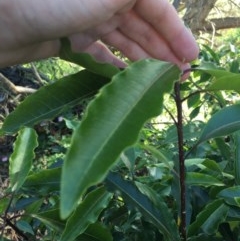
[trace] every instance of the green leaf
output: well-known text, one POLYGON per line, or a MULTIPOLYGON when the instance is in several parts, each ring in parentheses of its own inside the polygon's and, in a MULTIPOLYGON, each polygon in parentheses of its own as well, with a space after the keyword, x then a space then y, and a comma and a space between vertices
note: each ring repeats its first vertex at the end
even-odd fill
POLYGON ((237 60, 233 60, 230 66, 230 71, 234 73, 239 73, 240 66, 239 59, 235 59, 237 60))
POLYGON ((200 234, 200 235, 188 238, 187 241, 223 241, 222 238, 218 237, 217 237, 214 235, 210 236, 205 234, 200 234))
POLYGON ((101 224, 102 223, 96 222, 98 223, 90 224, 88 227, 85 232, 76 239, 78 241, 113 241, 113 239, 110 230, 106 227, 101 224))
POLYGON ((110 81, 105 78, 100 76, 84 70, 72 75, 63 78, 50 85, 42 87, 35 93, 29 96, 8 116, 4 122, 1 132, 9 133, 13 133, 23 126, 31 127, 35 124, 43 120, 50 119, 58 115, 65 110, 77 104, 84 99, 88 97, 92 96, 104 85, 110 81))
POLYGON ((3 237, 0 237, 0 241, 13 241, 8 239, 7 239, 3 237))
POLYGON ((223 198, 226 203, 234 206, 240 207, 240 186, 234 186, 232 187, 231 187, 224 189, 218 193, 217 197, 222 198, 223 198))
POLYGON ((173 169, 173 165, 172 160, 171 160, 159 150, 153 146, 148 145, 144 145, 140 144, 138 146, 145 150, 149 152, 167 167, 169 170, 174 171, 173 169))
POLYGON ((220 60, 218 55, 217 52, 215 52, 212 48, 207 45, 204 44, 202 45, 204 50, 209 54, 210 54, 210 55, 214 61, 215 62, 218 64, 220 64, 220 60))
POLYGON ((44 198, 42 198, 34 202, 29 204, 28 206, 24 208, 24 212, 25 216, 22 217, 22 221, 23 220, 27 222, 30 223, 32 219, 31 214, 39 212, 39 210, 44 202, 44 198))
POLYGON ((200 103, 200 93, 197 93, 193 95, 188 98, 187 101, 188 108, 194 108, 198 107, 198 106, 200 103))
POLYGON ((191 185, 198 185, 207 187, 210 186, 224 186, 224 183, 223 183, 216 178, 206 174, 193 172, 187 172, 186 175, 186 184, 191 185))
POLYGON ((10 202, 10 198, 8 197, 1 197, 0 200, 0 213, 4 213, 8 206, 10 202))
POLYGON ((52 209, 47 211, 31 215, 32 217, 37 219, 47 226, 61 233, 65 226, 65 222, 60 218, 60 210, 58 209, 52 209))
POLYGON ((232 74, 234 74, 235 76, 235 74, 227 71, 222 68, 219 67, 214 64, 215 63, 209 62, 202 62, 201 65, 196 68, 195 69, 211 75, 217 78, 219 78, 227 76, 232 76, 232 74))
POLYGON ((25 180, 30 170, 32 165, 32 161, 35 155, 34 154, 34 150, 37 146, 38 144, 37 139, 37 135, 33 129, 29 128, 22 128, 24 129, 20 130, 17 138, 14 144, 14 150, 10 158, 10 165, 9 170, 10 180, 10 184, 12 191, 16 191, 21 187, 25 180))
POLYGON ((140 130, 146 120, 159 114, 161 110, 164 93, 171 91, 173 84, 179 77, 180 70, 174 65, 156 60, 142 60, 131 65, 124 71, 114 76, 113 81, 103 88, 95 100, 90 103, 85 116, 79 127, 74 133, 71 146, 67 154, 63 167, 61 193, 61 215, 64 219, 73 211, 80 197, 88 187, 102 181, 123 150, 136 142, 140 130))
POLYGON ((240 74, 233 73, 216 67, 214 64, 210 63, 203 63, 203 64, 195 69, 202 71, 211 75, 215 77, 214 81, 213 82, 210 86, 205 89, 209 91, 224 90, 231 90, 240 91, 240 74))
POLYGON ((70 43, 67 38, 63 38, 61 41, 61 46, 60 55, 59 57, 64 60, 77 64, 85 68, 90 71, 102 76, 109 78, 111 78, 120 71, 117 67, 108 63, 100 63, 95 60, 92 56, 86 53, 76 53, 72 52, 71 48, 70 43))
POLYGON ((198 144, 209 139, 218 137, 228 135, 240 129, 240 104, 236 104, 236 105, 229 106, 222 109, 213 115, 206 125, 202 132, 202 133, 198 141, 198 144))
POLYGON ((162 199, 160 195, 159 195, 152 189, 146 185, 139 182, 135 182, 136 185, 140 191, 142 193, 148 197, 153 203, 154 205, 158 210, 161 214, 161 221, 167 229, 171 234, 170 240, 178 240, 180 239, 177 226, 174 218, 172 214, 164 200, 162 199))
POLYGON ((199 107, 194 108, 189 115, 190 120, 193 120, 196 116, 197 118, 198 113, 199 114, 201 106, 197 106, 199 107))
POLYGON ((60 189, 60 182, 61 172, 61 168, 55 168, 53 169, 49 169, 38 172, 39 173, 29 175, 26 180, 23 186, 24 190, 38 190, 38 193, 47 193, 53 191, 59 191, 60 189))
POLYGON ((240 91, 240 74, 231 73, 231 74, 224 76, 220 78, 218 78, 206 89, 210 91, 223 90, 234 90, 238 92, 240 91))
POLYGON ((71 241, 75 240, 75 238, 84 232, 90 224, 95 223, 97 220, 99 215, 108 204, 112 197, 112 194, 106 192, 105 188, 101 187, 89 193, 79 205, 75 211, 72 215, 68 220, 60 241, 71 241))
POLYGON ((205 231, 203 232, 209 235, 214 234, 217 232, 219 224, 220 224, 226 220, 227 214, 229 210, 229 207, 227 205, 223 204, 221 206, 212 213, 204 223, 202 226, 202 230, 205 231))
POLYGON ((29 233, 33 235, 34 235, 34 232, 30 224, 27 222, 23 220, 18 220, 16 224, 17 227, 25 233, 29 233))
POLYGON ((221 199, 217 199, 212 202, 205 207, 198 215, 196 219, 189 227, 188 231, 188 235, 189 237, 193 236, 197 234, 202 230, 207 234, 212 235, 210 234, 215 234, 218 228, 219 224, 226 220, 225 219, 229 210, 229 207, 225 205, 221 199))
POLYGON ((235 183, 238 185, 240 185, 240 131, 239 131, 237 132, 236 132, 234 136, 235 148, 235 154, 234 167, 234 171, 235 183))
POLYGON ((106 179, 107 184, 111 190, 119 190, 121 194, 127 203, 128 202, 133 206, 138 208, 142 215, 155 225, 164 236, 166 241, 179 241, 180 239, 175 221, 165 202, 155 193, 149 188, 139 183, 137 184, 141 191, 131 182, 122 179, 120 175, 116 173, 110 172, 106 179))

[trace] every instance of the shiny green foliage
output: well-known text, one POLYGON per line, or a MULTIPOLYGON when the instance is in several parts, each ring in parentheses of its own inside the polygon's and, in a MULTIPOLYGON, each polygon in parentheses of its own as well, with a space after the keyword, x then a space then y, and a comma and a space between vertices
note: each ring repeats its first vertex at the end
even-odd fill
MULTIPOLYGON (((10 183, 0 199, 0 216, 4 227, 9 224, 14 228, 20 240, 40 240, 112 241, 218 241, 239 240, 240 234, 240 108, 239 101, 240 79, 239 66, 240 52, 225 48, 216 52, 207 46, 202 46, 199 62, 192 69, 189 79, 180 83, 180 90, 178 94, 174 85, 179 78, 180 70, 174 65, 153 59, 141 60, 131 64, 124 70, 120 70, 110 64, 97 63, 90 55, 73 53, 67 41, 63 38, 60 56, 66 61, 79 65, 80 72, 62 78, 41 88, 35 93, 25 98, 6 119, 1 130, 1 135, 12 133, 14 137, 14 146, 9 169, 10 183), (182 117, 176 112, 182 107, 182 117)), ((2 232, 4 241, 8 239, 6 232, 2 232)))
POLYGON ((37 135, 33 129, 29 128, 25 128, 21 130, 20 130, 17 138, 14 145, 14 150, 10 158, 10 168, 9 166, 10 183, 11 189, 13 192, 18 190, 22 185, 27 177, 30 170, 32 166, 32 162, 35 155, 34 153, 34 149, 36 148, 38 144, 37 139, 37 135))
POLYGON ((72 211, 75 207, 80 197, 88 187, 102 181, 123 150, 136 142, 140 130, 145 122, 152 117, 157 116, 160 112, 164 94, 170 91, 174 81, 176 81, 179 75, 179 71, 177 67, 169 64, 153 60, 143 60, 134 64, 119 74, 115 76, 110 84, 102 88, 95 100, 91 102, 81 123, 74 133, 71 146, 68 152, 63 166, 61 206, 62 217, 66 218, 72 211))

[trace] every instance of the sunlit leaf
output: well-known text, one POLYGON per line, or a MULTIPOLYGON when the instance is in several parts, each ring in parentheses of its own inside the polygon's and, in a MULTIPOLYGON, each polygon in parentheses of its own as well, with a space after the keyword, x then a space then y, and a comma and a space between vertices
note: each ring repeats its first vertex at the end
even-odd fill
POLYGON ((240 91, 240 74, 237 74, 231 73, 231 76, 230 74, 226 76, 217 79, 206 89, 210 91, 221 90, 231 90, 240 91))
POLYGON ((95 99, 91 103, 88 108, 85 116, 79 127, 74 133, 71 146, 67 154, 63 168, 61 192, 61 214, 64 219, 73 211, 80 197, 88 187, 102 181, 123 150, 136 142, 140 130, 145 122, 150 118, 156 116, 160 113, 162 105, 164 93, 171 91, 173 84, 179 77, 180 70, 174 65, 156 60, 147 59, 136 62, 120 73, 114 76, 112 82, 103 88, 95 99))
POLYGON ((186 183, 189 185, 193 185, 208 186, 224 186, 224 183, 219 180, 216 178, 212 176, 206 174, 193 172, 187 172, 186 175, 186 183))
POLYGON ((60 241, 72 241, 76 239, 76 237, 83 233, 87 228, 90 224, 95 223, 97 220, 99 215, 108 204, 112 196, 113 195, 107 192, 106 192, 105 188, 101 187, 89 193, 79 205, 72 215, 67 221, 66 226, 64 230, 61 238, 60 241))
POLYGON ((33 94, 29 96, 8 116, 4 122, 1 132, 9 133, 13 133, 23 126, 31 127, 35 124, 43 120, 51 119, 69 108, 72 107, 88 97, 92 96, 104 85, 110 80, 85 70, 63 78, 50 85, 42 87, 38 91, 33 94))
POLYGON ((9 171, 10 179, 10 183, 12 191, 16 191, 21 187, 25 180, 31 168, 33 159, 35 155, 34 153, 34 149, 36 148, 38 144, 37 139, 37 135, 33 129, 29 128, 22 128, 24 129, 20 130, 17 138, 14 144, 14 150, 10 158, 10 164, 9 171))
POLYGON ((202 62, 201 65, 196 68, 195 69, 209 74, 217 78, 219 78, 227 76, 232 76, 232 74, 234 74, 235 76, 235 74, 228 71, 226 71, 226 70, 215 65, 214 63, 210 62, 202 62))
POLYGON ((229 106, 222 109, 213 115, 207 123, 198 141, 198 143, 200 143, 209 139, 218 137, 228 135, 240 129, 240 104, 236 104, 236 105, 229 106))
POLYGON ((217 67, 214 64, 210 63, 204 63, 200 66, 195 69, 197 69, 204 72, 209 74, 215 77, 212 84, 208 87, 207 88, 206 90, 212 91, 221 90, 231 90, 240 91, 240 74, 238 73, 233 73, 217 67))

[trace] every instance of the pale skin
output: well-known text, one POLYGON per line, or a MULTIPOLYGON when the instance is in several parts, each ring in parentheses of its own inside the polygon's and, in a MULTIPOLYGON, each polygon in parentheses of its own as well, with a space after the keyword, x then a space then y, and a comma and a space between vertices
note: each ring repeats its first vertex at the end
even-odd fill
POLYGON ((127 57, 133 61, 145 58, 154 58, 175 63, 182 69, 188 68, 188 62, 196 59, 199 51, 194 38, 188 29, 186 29, 175 10, 168 0, 52 0, 44 1, 22 0, 0 0, 0 67, 33 61, 54 56, 58 56, 60 48, 60 38, 64 37, 68 37, 71 43, 72 50, 76 52, 87 52, 91 54, 99 61, 112 63, 119 67, 125 67, 125 63, 112 54, 106 46, 112 46, 119 50, 127 57))

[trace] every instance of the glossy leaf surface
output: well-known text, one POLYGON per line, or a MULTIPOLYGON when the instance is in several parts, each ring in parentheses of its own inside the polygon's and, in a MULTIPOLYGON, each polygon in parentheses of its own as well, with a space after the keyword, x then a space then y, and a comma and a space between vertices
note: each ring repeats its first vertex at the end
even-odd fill
POLYGON ((188 236, 190 237, 195 235, 199 233, 201 233, 201 229, 207 234, 215 234, 220 223, 224 221, 228 212, 229 208, 229 207, 225 205, 221 199, 216 199, 216 200, 212 202, 204 208, 202 212, 200 212, 196 219, 189 227, 188 232, 188 236))
POLYGON ((77 104, 84 99, 88 97, 92 96, 104 85, 110 80, 100 76, 84 70, 80 72, 66 77, 65 77, 50 85, 42 87, 38 91, 33 94, 29 96, 8 116, 4 122, 1 132, 9 133, 13 133, 23 126, 31 127, 35 124, 41 121, 53 118, 59 114, 63 111, 77 104))
POLYGON ((209 74, 215 77, 212 84, 206 89, 210 91, 223 90, 231 90, 240 91, 240 74, 230 72, 220 68, 211 63, 204 63, 200 66, 195 69, 197 69, 204 72, 209 74))
POLYGON ((119 191, 125 200, 127 202, 134 207, 137 207, 146 218, 155 225, 164 236, 166 240, 171 241, 179 241, 180 239, 177 228, 176 224, 166 204, 160 197, 153 193, 153 191, 149 189, 145 186, 141 186, 140 182, 138 185, 141 191, 131 182, 124 180, 119 174, 110 172, 106 180, 108 186, 109 186, 110 190, 119 191))
POLYGON ((14 146, 14 150, 10 158, 10 164, 9 171, 10 179, 10 183, 12 191, 16 191, 21 187, 25 180, 31 168, 33 159, 35 155, 34 153, 34 149, 36 148, 38 144, 37 139, 37 135, 33 129, 29 128, 23 128, 23 129, 19 131, 17 139, 15 142, 14 146))
POLYGON ((113 81, 102 89, 95 100, 89 105, 85 116, 79 127, 74 133, 71 146, 69 150, 63 167, 61 197, 61 214, 64 219, 73 211, 80 197, 88 187, 102 181, 123 150, 136 142, 140 130, 145 122, 150 118, 156 116, 160 113, 162 105, 164 93, 171 91, 174 82, 179 78, 180 70, 174 65, 167 63, 149 59, 147 60, 142 60, 133 64, 120 73, 114 76, 113 81))
POLYGON ((76 237, 83 233, 87 228, 90 224, 95 223, 97 220, 99 215, 108 204, 112 196, 113 195, 107 192, 106 192, 105 188, 101 187, 89 193, 79 205, 67 222, 61 238, 60 241, 72 241, 76 239, 76 237))
POLYGON ((234 186, 232 187, 231 187, 224 189, 223 190, 219 192, 217 196, 220 198, 223 198, 227 204, 235 206, 240 207, 240 186, 234 186))
POLYGON ((47 226, 57 231, 62 232, 65 226, 65 222, 60 219, 60 210, 58 209, 53 209, 43 212, 30 215, 32 216, 32 217, 37 219, 47 226))
POLYGON ((209 139, 218 137, 228 135, 240 129, 240 104, 230 106, 226 107, 214 114, 208 122, 203 130, 198 142, 199 143, 200 143, 209 139))
POLYGON ((53 168, 55 169, 51 169, 43 170, 35 174, 32 174, 28 176, 23 186, 24 190, 38 190, 39 193, 47 193, 53 191, 59 191, 60 187, 61 169, 62 168, 53 168))
POLYGON ((186 175, 186 184, 190 185, 194 185, 207 186, 205 187, 213 185, 214 186, 222 186, 225 184, 216 178, 212 176, 206 174, 193 172, 187 172, 186 175))

